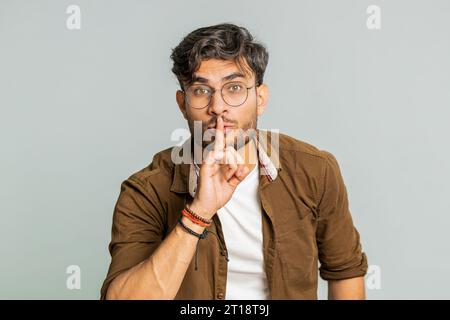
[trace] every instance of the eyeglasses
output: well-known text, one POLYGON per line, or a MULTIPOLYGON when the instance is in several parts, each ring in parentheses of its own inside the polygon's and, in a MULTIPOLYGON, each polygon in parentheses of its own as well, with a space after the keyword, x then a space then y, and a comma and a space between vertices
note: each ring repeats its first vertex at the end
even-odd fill
MULTIPOLYGON (((239 82, 230 82, 224 84, 220 90, 222 98, 226 104, 232 107, 236 107, 240 106, 245 103, 248 97, 248 90, 256 86, 246 87, 245 83, 239 82)), ((188 104, 193 108, 197 109, 201 109, 206 107, 210 104, 212 95, 218 90, 205 85, 199 84, 194 85, 190 86, 184 91, 188 104)))

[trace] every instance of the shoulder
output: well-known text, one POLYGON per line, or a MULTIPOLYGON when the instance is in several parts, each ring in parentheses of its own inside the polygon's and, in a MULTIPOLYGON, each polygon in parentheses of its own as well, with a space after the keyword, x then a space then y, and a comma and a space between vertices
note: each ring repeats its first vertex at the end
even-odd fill
POLYGON ((279 154, 285 164, 289 167, 294 167, 298 169, 307 169, 324 173, 326 166, 337 162, 335 157, 331 152, 322 149, 308 142, 295 138, 283 133, 279 133, 279 154))
POLYGON ((128 177, 126 181, 138 184, 144 187, 148 187, 150 185, 158 185, 159 188, 165 186, 169 187, 172 180, 173 172, 174 168, 174 164, 171 160, 171 154, 174 147, 171 147, 158 152, 154 156, 152 160, 148 165, 141 169, 135 172, 128 177))
POLYGON ((279 153, 280 163, 283 169, 285 178, 297 180, 297 183, 292 184, 297 185, 303 190, 307 192, 318 201, 322 196, 326 189, 341 189, 343 182, 339 166, 335 157, 331 152, 322 149, 312 144, 285 134, 279 133, 279 153))

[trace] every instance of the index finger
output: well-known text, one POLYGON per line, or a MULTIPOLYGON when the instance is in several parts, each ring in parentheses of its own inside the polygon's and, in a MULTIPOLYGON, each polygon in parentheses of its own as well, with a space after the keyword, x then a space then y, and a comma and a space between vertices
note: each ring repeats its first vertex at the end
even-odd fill
POLYGON ((216 128, 215 142, 214 147, 214 151, 218 152, 224 150, 224 129, 223 120, 221 116, 220 115, 217 119, 216 128))

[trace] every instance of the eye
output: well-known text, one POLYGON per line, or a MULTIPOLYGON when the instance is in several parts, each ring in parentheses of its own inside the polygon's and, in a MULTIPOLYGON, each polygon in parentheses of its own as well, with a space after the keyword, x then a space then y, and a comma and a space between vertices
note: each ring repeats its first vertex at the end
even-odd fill
POLYGON ((228 91, 232 93, 236 93, 240 92, 243 88, 244 87, 240 84, 230 84, 228 87, 228 91))
POLYGON ((211 92, 210 91, 208 88, 200 87, 196 87, 198 88, 193 88, 193 90, 192 91, 195 96, 200 96, 207 95, 211 92))

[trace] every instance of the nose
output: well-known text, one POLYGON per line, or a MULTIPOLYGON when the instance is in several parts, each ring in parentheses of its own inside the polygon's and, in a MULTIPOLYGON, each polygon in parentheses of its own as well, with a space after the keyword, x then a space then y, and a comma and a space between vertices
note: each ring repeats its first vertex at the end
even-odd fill
POLYGON ((230 106, 224 101, 220 91, 216 90, 211 96, 210 104, 209 104, 208 108, 208 112, 211 114, 220 115, 227 111, 230 106))

